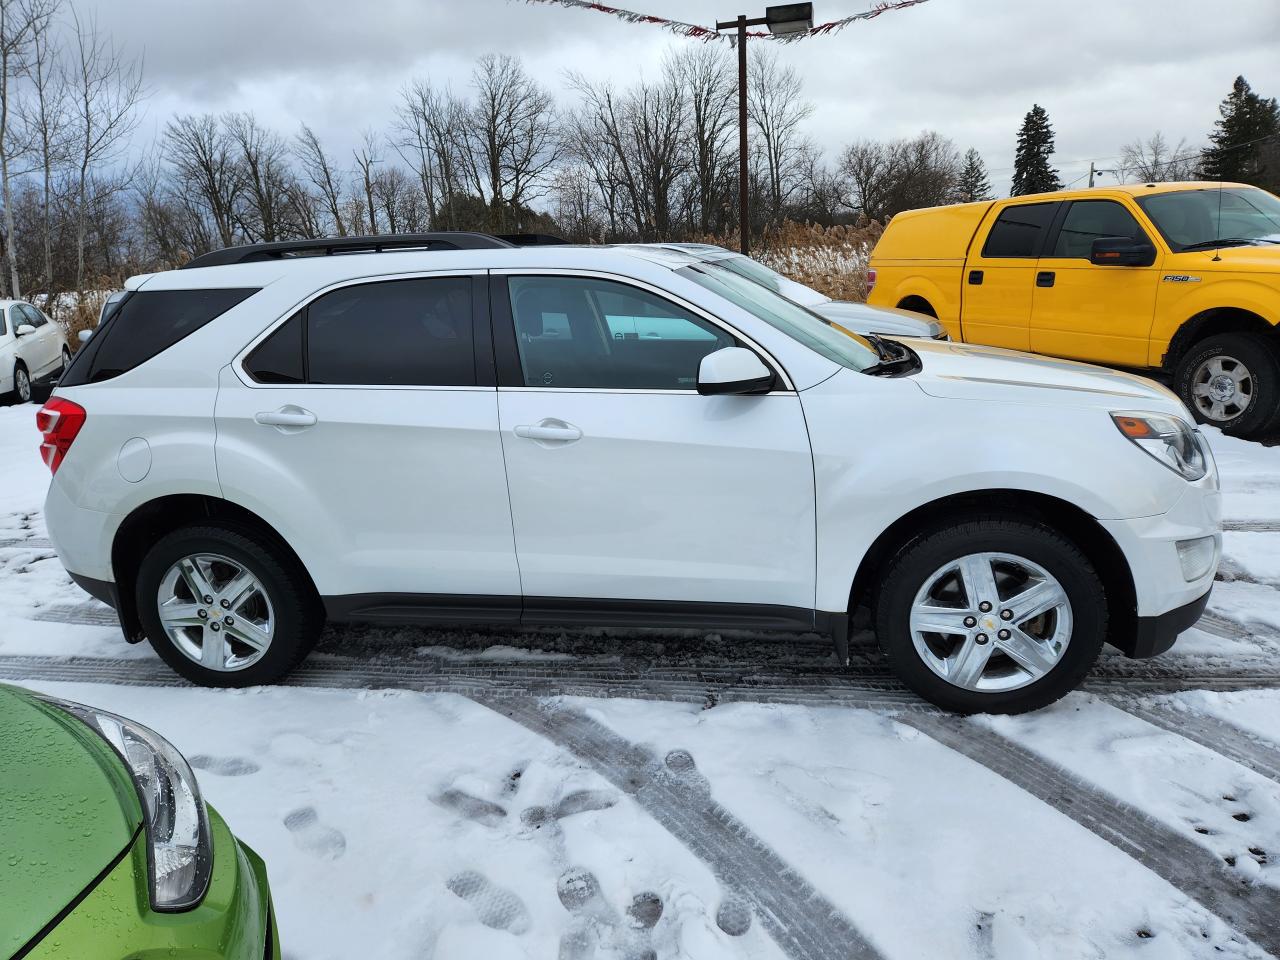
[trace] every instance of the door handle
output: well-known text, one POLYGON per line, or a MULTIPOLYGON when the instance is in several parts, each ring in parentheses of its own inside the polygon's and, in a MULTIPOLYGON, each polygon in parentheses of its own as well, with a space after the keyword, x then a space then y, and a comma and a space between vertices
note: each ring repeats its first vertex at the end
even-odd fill
POLYGON ((259 412, 254 417, 255 422, 261 425, 299 429, 313 426, 318 422, 315 414, 308 410, 294 405, 286 405, 274 411, 259 412))
POLYGON ((1046 288, 1054 286, 1056 274, 1052 271, 1039 271, 1036 277, 1036 286, 1046 288))
POLYGON ((982 285, 984 278, 984 270, 974 269, 968 273, 968 283, 971 285, 982 285))
POLYGON ((537 441, 572 442, 581 439, 582 431, 574 425, 554 420, 544 420, 536 425, 517 425, 513 431, 516 437, 537 441))

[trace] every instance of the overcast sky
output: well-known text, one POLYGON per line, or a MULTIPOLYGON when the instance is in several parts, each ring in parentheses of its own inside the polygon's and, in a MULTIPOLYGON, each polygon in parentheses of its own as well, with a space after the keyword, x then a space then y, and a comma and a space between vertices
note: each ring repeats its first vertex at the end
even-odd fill
MULTIPOLYGON (((1200 145, 1217 117, 1217 105, 1241 72, 1263 95, 1280 96, 1280 0, 930 0, 926 4, 853 25, 838 34, 777 47, 801 74, 816 108, 807 130, 831 158, 854 138, 895 138, 931 128, 982 153, 998 191, 1007 190, 1017 128, 1034 101, 1046 107, 1058 137, 1055 161, 1067 183, 1086 175, 1091 157, 1106 167, 1126 141, 1161 130, 1170 141, 1200 145)), ((568 69, 619 83, 655 74, 666 49, 695 43, 650 26, 632 25, 603 14, 517 0, 78 0, 123 47, 144 54, 150 96, 135 146, 141 150, 174 113, 250 109, 281 132, 292 133, 300 122, 311 124, 333 152, 347 158, 363 127, 386 128, 401 85, 418 75, 466 89, 474 58, 490 51, 518 55, 534 75, 569 101, 563 75, 568 69)), ((706 24, 740 14, 759 15, 765 3, 741 10, 725 0, 608 0, 634 10, 706 24)), ((816 0, 815 19, 820 22, 868 9, 873 0, 816 0)))

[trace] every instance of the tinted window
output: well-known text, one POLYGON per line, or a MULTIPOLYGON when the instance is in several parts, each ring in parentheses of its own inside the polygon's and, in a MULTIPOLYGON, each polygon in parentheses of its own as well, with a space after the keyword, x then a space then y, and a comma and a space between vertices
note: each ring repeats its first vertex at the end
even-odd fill
POLYGON ((468 278, 423 278, 370 283, 342 288, 317 299, 307 307, 308 381, 323 384, 472 386, 476 384, 472 323, 472 279, 468 278))
POLYGON ((5 336, 7 333, 7 326, 5 317, 6 313, 5 309, 0 309, 0 336, 5 336))
POLYGON ((736 339, 718 327, 649 292, 611 281, 584 278, 512 276, 508 281, 525 385, 558 388, 668 389, 695 390, 700 360, 710 352, 736 344, 736 339))
POLYGON ((47 320, 41 312, 29 304, 21 304, 14 308, 22 312, 22 322, 28 323, 38 328, 46 324, 47 320))
POLYGON ((129 371, 166 350, 253 294, 257 289, 233 289, 146 291, 133 293, 121 301, 120 307, 78 353, 60 383, 70 386, 109 379, 129 371))
POLYGON ((1058 205, 1054 203, 1040 203, 1008 207, 1000 213, 983 247, 982 256, 989 258, 1033 258, 1039 256, 1044 235, 1052 220, 1058 205))
POLYGON ((263 383, 300 383, 305 381, 303 357, 303 313, 295 314, 254 350, 245 361, 245 370, 257 381, 263 383))
POLYGON ((1119 203, 1106 200, 1091 201, 1079 201, 1072 203, 1065 217, 1052 253, 1053 257, 1089 259, 1093 241, 1102 237, 1113 238, 1120 237, 1145 241, 1145 235, 1134 217, 1119 203))

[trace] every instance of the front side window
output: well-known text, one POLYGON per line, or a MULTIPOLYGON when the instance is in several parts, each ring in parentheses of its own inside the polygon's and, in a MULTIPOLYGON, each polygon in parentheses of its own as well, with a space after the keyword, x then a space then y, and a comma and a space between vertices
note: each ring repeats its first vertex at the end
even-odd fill
POLYGON ((558 276, 511 276, 508 281, 518 350, 524 385, 541 387, 655 390, 695 390, 701 359, 713 351, 738 344, 733 336, 681 307, 644 290, 611 280, 558 276))
POLYGON ((981 255, 985 258, 1035 258, 1039 256, 1044 236, 1054 217, 1058 203, 1047 203, 1025 204, 1007 207, 999 214, 984 244, 981 255))
POLYGON ((6 336, 7 332, 6 315, 6 311, 0 308, 0 337, 6 336))
POLYGON ((1252 243, 1280 243, 1280 199, 1264 190, 1253 188, 1202 188, 1200 189, 1153 194, 1141 197, 1138 202, 1176 252, 1209 247, 1216 244, 1229 245, 1252 243))
POLYGON ((1121 237, 1138 241, 1146 241, 1146 237, 1133 215, 1120 203, 1109 200, 1074 201, 1068 210, 1053 249, 1051 257, 1090 259, 1093 241, 1100 238, 1116 238, 1121 237))
POLYGON ((20 304, 15 308, 21 311, 22 315, 22 321, 38 328, 46 324, 47 320, 39 310, 28 304, 20 304))

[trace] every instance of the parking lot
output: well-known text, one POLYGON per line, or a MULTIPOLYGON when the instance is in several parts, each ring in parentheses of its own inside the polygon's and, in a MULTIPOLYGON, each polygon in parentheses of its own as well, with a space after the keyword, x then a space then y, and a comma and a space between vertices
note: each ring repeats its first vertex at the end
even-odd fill
POLYGON ((1280 951, 1280 572, 1280 451, 1211 435, 1224 486, 1225 560, 1206 617, 1163 658, 1130 662, 1108 650, 1081 692, 1028 717, 958 719, 928 709, 894 681, 863 633, 848 669, 836 666, 827 641, 816 636, 642 631, 332 629, 287 686, 225 693, 186 686, 145 646, 125 646, 110 611, 72 586, 48 543, 40 511, 48 474, 36 455, 32 406, 0 408, 0 677, 129 715, 162 731, 192 760, 207 798, 268 861, 286 958, 350 958, 377 941, 381 957, 910 957, 935 955, 931 944, 969 945, 969 957, 1256 957, 1280 951))

